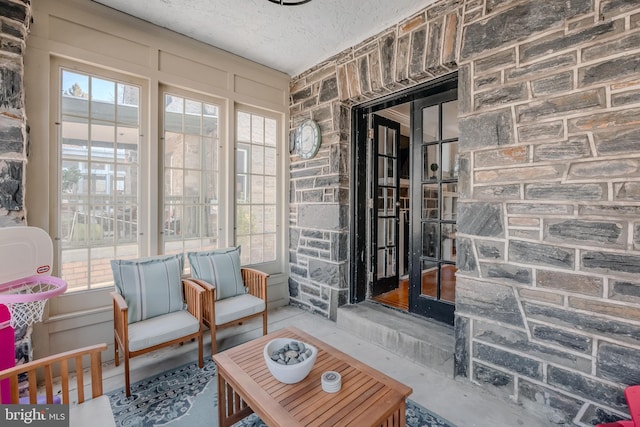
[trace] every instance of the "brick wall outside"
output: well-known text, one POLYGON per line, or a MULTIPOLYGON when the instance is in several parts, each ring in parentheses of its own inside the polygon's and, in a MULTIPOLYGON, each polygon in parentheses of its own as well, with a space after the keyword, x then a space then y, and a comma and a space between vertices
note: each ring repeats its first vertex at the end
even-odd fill
POLYGON ((66 281, 68 290, 75 290, 73 289, 85 290, 89 281, 89 273, 91 273, 92 288, 99 287, 101 283, 113 285, 113 274, 110 263, 110 259, 94 259, 91 263, 91 271, 89 272, 87 262, 81 261, 67 262, 63 264, 62 269, 65 273, 60 277, 66 281))
POLYGON ((323 146, 317 158, 307 161, 291 156, 291 190, 290 293, 293 302, 334 319, 337 307, 348 302, 350 139, 350 107, 457 70, 459 74, 460 200, 458 211, 458 265, 455 332, 455 375, 546 415, 551 423, 585 426, 629 416, 622 393, 626 385, 640 383, 640 144, 640 7, 636 0, 451 0, 438 2, 406 20, 294 78, 291 84, 292 130, 304 117, 317 119, 323 131, 323 146))

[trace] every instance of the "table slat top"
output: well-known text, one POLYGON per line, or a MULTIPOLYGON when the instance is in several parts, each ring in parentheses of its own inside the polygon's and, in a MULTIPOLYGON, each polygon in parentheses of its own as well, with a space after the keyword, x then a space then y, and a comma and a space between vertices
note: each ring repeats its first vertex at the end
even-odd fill
POLYGON ((244 396, 251 407, 268 425, 295 425, 314 426, 357 425, 374 425, 385 420, 398 405, 412 392, 411 388, 403 384, 304 332, 296 328, 290 327, 272 333, 217 354, 212 357, 230 385, 244 396), (274 338, 288 338, 305 342, 314 345, 318 350, 317 360, 308 376, 301 382, 294 384, 283 384, 272 376, 264 360, 263 347, 274 338), (342 375, 342 389, 336 393, 326 393, 321 388, 321 375, 327 371, 336 371, 342 375))

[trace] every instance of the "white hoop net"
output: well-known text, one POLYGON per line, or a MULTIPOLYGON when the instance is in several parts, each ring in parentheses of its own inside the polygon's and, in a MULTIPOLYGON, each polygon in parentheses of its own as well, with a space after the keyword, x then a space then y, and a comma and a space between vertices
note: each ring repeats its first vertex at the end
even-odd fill
MULTIPOLYGON (((44 298, 35 301, 13 302, 3 301, 0 298, 0 303, 7 307, 11 315, 10 326, 16 328, 27 326, 42 320, 45 305, 48 299, 44 298)), ((31 295, 42 294, 59 289, 58 285, 38 280, 39 281, 25 283, 19 286, 12 288, 4 293, 10 295, 31 295)))

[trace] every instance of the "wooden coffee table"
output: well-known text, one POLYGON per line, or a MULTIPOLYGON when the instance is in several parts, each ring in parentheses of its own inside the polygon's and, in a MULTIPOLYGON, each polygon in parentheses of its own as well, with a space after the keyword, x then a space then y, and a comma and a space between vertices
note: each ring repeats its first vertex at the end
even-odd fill
POLYGON ((230 426, 254 412, 269 426, 405 426, 406 399, 412 389, 323 342, 296 328, 292 327, 280 330, 212 356, 217 365, 218 389, 219 427, 230 426), (318 357, 309 375, 301 382, 289 385, 281 383, 272 376, 267 367, 263 355, 263 347, 272 339, 280 337, 303 341, 318 347, 318 357), (321 386, 321 374, 326 371, 338 371, 342 377, 342 389, 336 393, 325 393, 321 386))

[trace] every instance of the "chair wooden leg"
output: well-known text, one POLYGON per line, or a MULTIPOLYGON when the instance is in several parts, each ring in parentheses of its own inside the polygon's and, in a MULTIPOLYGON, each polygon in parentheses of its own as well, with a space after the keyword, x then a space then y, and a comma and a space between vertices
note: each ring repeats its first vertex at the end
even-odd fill
POLYGON ((266 309, 263 313, 262 318, 263 316, 263 335, 267 335, 267 312, 266 309))
POLYGON ((203 338, 202 333, 201 333, 198 338, 199 367, 201 368, 204 366, 203 351, 203 338))
POLYGON ((212 356, 216 354, 217 349, 216 340, 216 329, 214 324, 212 324, 211 326, 210 324, 211 338, 211 342, 212 356))
POLYGON ((125 350, 124 358, 125 382, 125 390, 127 399, 131 395, 130 388, 130 382, 129 361, 129 356, 128 351, 125 350))
POLYGON ((115 365, 116 367, 119 366, 119 351, 118 340, 114 332, 114 347, 115 365))

